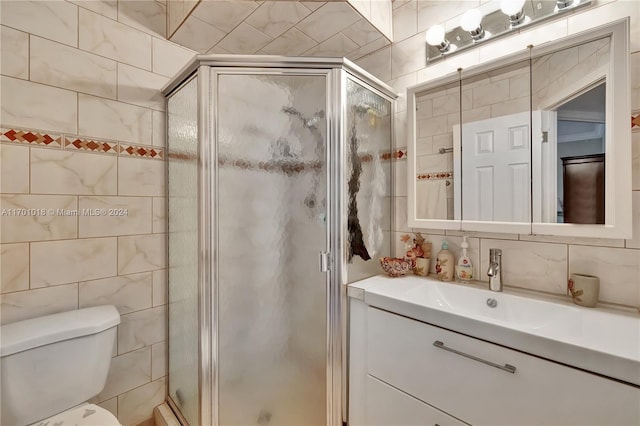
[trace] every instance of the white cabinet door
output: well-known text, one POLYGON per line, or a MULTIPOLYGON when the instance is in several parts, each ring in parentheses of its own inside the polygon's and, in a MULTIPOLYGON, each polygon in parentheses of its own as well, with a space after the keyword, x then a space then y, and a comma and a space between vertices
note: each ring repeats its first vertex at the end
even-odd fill
POLYGON ((640 425, 640 389, 457 333, 369 307, 367 314, 367 362, 369 374, 472 425, 537 425, 577 425, 640 425), (515 372, 511 372, 507 365, 516 366, 515 372), (442 346, 434 346, 434 342, 442 342, 442 346))
POLYGON ((371 376, 367 376, 367 407, 366 412, 367 426, 462 426, 467 425, 417 399, 390 386, 371 376))

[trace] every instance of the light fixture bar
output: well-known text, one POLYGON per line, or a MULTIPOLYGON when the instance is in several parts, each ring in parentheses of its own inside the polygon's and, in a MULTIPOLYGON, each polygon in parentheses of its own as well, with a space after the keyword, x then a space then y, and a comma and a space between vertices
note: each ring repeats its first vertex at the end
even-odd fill
POLYGON ((503 0, 500 4, 500 9, 492 11, 483 16, 482 11, 483 7, 467 11, 462 17, 460 26, 445 32, 442 26, 432 32, 433 26, 427 33, 427 37, 430 41, 427 46, 427 65, 481 43, 486 43, 493 39, 507 35, 514 31, 540 23, 591 4, 593 0, 558 0, 554 1, 544 0, 503 0))

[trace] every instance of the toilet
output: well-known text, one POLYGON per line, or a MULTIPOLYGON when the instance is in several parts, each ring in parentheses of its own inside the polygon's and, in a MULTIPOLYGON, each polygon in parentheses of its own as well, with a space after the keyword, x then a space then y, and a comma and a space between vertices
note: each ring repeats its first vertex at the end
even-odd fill
POLYGON ((101 392, 105 385, 116 337, 116 327, 121 321, 116 307, 108 305, 64 312, 21 321, 0 326, 0 376, 1 380, 0 397, 0 424, 4 426, 48 425, 67 426, 120 426, 117 418, 108 411, 87 401, 101 392))

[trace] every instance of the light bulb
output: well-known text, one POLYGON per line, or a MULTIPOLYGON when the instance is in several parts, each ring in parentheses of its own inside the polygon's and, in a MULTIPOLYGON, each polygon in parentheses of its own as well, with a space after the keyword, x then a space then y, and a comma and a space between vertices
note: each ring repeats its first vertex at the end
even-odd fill
POLYGON ((460 26, 466 31, 470 32, 478 29, 479 28, 482 20, 482 16, 481 12, 477 9, 470 9, 463 15, 460 22, 460 26))
POLYGON ((430 27, 426 34, 426 42, 430 45, 434 46, 438 46, 442 45, 445 41, 445 31, 443 26, 439 25, 435 25, 430 27))
POLYGON ((520 11, 521 12, 526 0, 501 0, 501 11, 505 14, 511 16, 517 15, 520 11))

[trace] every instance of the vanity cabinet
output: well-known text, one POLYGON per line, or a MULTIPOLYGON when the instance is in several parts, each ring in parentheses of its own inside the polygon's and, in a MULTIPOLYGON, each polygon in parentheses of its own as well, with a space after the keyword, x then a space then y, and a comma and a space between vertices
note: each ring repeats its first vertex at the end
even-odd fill
POLYGON ((366 378, 351 377, 356 390, 363 386, 364 396, 353 398, 352 404, 365 404, 360 418, 352 419, 351 425, 441 425, 640 425, 640 392, 639 388, 482 340, 388 312, 358 302, 361 306, 352 311, 352 320, 356 327, 350 333, 366 333, 360 348, 352 347, 351 369, 366 374, 366 378), (366 369, 354 364, 365 363, 366 369), (353 318, 354 313, 362 318, 353 318))

